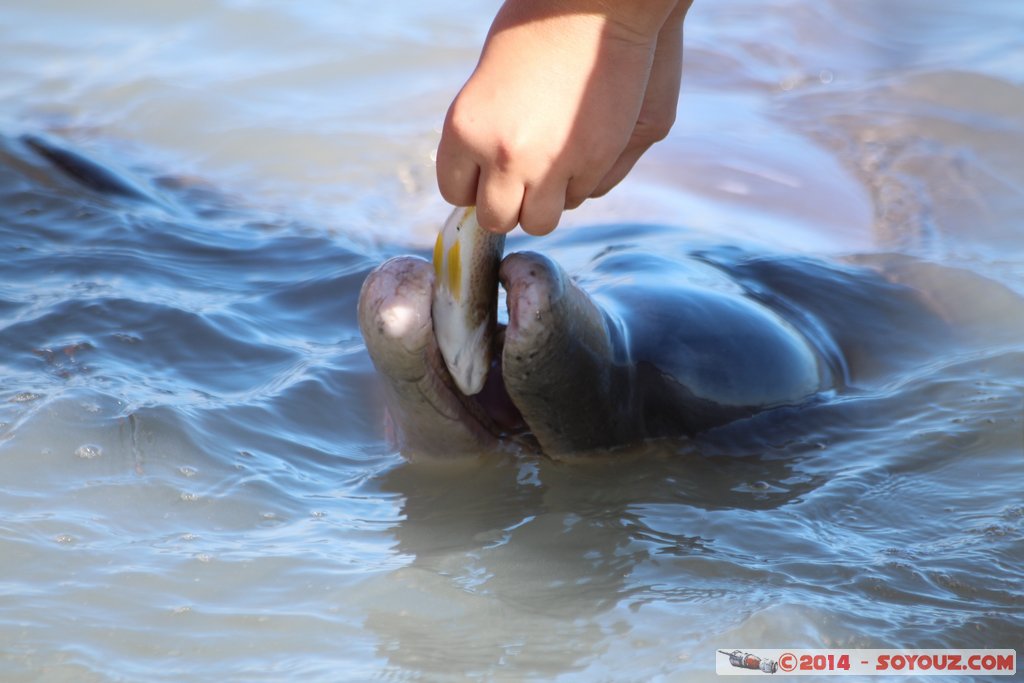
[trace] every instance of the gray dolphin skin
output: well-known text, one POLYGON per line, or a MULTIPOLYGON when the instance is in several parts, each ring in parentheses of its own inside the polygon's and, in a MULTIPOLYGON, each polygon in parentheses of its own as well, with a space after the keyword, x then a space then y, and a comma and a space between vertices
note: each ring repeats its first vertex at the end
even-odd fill
POLYGON ((498 275, 507 295, 508 323, 494 338, 494 358, 483 390, 475 396, 463 396, 447 371, 433 331, 430 305, 435 270, 426 260, 410 256, 394 257, 371 272, 363 284, 359 304, 359 323, 373 363, 383 380, 395 445, 408 457, 466 455, 510 448, 559 457, 611 449, 654 437, 690 435, 767 409, 804 403, 832 384, 834 360, 785 318, 733 287, 706 287, 710 267, 632 255, 608 255, 595 266, 605 279, 587 293, 550 258, 525 251, 504 257, 498 275))

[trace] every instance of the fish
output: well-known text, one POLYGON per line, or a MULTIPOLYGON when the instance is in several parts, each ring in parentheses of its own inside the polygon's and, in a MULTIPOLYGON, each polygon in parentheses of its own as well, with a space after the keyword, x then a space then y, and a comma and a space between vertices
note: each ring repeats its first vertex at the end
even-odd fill
POLYGON ((475 207, 456 207, 438 234, 433 252, 434 282, 432 297, 432 315, 435 334, 442 356, 452 378, 461 392, 469 397, 482 391, 489 372, 493 355, 493 342, 497 324, 498 272, 505 245, 505 235, 489 232, 479 225, 475 207))

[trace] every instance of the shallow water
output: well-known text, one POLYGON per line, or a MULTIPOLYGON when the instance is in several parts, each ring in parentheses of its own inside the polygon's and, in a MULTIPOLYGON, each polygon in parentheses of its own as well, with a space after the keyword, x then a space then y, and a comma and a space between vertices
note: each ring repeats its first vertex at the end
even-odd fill
MULTIPOLYGON (((586 279, 588 261, 611 242, 664 252, 736 244, 755 254, 799 254, 806 276, 880 270, 920 292, 928 319, 891 302, 888 318, 864 318, 853 385, 808 410, 734 426, 686 443, 658 443, 619 461, 568 465, 508 457, 437 467, 406 463, 384 442, 376 383, 355 323, 357 290, 367 270, 388 255, 426 249, 446 211, 434 188, 431 158, 445 106, 471 67, 494 8, 478 2, 364 3, 148 2, 0 4, 0 245, 0 361, 0 675, 5 681, 316 680, 702 680, 714 678, 714 650, 737 647, 1017 647, 1024 641, 1024 315, 1024 39, 1024 7, 1001 2, 698 2, 687 24, 687 71, 677 128, 611 196, 574 211, 548 241, 520 239, 518 247, 544 250, 586 279), (109 167, 152 198, 147 202, 96 194, 55 170, 18 139, 24 133, 45 135, 109 167), (584 229, 597 224, 661 224, 671 229, 584 229)), ((867 293, 855 281, 816 303, 860 314, 867 293)))

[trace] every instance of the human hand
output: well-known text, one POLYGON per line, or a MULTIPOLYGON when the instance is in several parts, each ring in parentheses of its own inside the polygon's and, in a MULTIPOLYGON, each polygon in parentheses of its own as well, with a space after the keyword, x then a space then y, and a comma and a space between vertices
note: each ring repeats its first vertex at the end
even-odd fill
POLYGON ((518 223, 531 234, 545 234, 554 229, 564 208, 574 208, 590 197, 602 195, 623 179, 646 149, 667 134, 674 121, 681 73, 682 22, 690 0, 650 0, 619 4, 588 0, 509 0, 501 9, 486 40, 478 66, 449 109, 437 155, 438 185, 445 199, 455 205, 476 205, 480 224, 491 231, 508 232, 518 223))

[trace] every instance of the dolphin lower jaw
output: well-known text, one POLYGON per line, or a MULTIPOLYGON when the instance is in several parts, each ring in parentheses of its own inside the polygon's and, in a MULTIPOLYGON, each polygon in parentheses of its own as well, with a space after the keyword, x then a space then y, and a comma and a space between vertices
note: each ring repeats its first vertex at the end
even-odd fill
POLYGON ((358 309, 359 324, 373 364, 384 381, 384 391, 394 433, 395 446, 406 456, 461 456, 495 450, 506 430, 488 415, 486 403, 461 393, 447 370, 435 337, 431 317, 431 302, 434 274, 432 266, 423 259, 404 256, 388 260, 369 274, 363 285, 358 309))
POLYGON ((616 355, 605 317, 588 296, 573 283, 557 264, 538 254, 524 253, 507 255, 499 274, 507 293, 509 320, 502 352, 503 373, 507 392, 545 454, 554 457, 582 451, 598 450, 631 440, 642 427, 637 424, 635 411, 631 410, 626 367, 610 362, 616 355))

